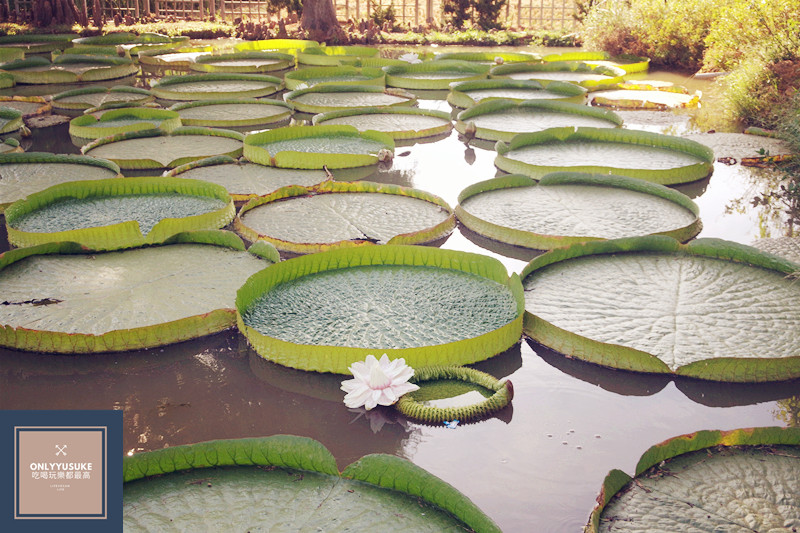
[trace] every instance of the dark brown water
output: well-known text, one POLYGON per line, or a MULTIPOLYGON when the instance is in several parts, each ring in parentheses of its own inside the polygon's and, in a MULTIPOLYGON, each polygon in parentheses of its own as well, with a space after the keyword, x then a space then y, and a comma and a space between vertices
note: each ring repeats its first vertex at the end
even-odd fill
MULTIPOLYGON (((0 350, 0 409, 121 409, 125 414, 124 454, 213 439, 292 434, 316 438, 333 452, 341 469, 367 453, 383 452, 402 456, 436 475, 466 494, 507 532, 577 532, 585 524, 606 473, 615 467, 632 474, 642 451, 666 438, 697 430, 779 425, 796 416, 783 400, 800 394, 800 381, 763 385, 734 385, 642 375, 606 369, 566 358, 525 340, 516 347, 476 367, 514 382, 515 396, 511 405, 492 419, 451 429, 410 423, 396 417, 392 410, 350 411, 344 406, 339 385, 343 377, 283 368, 259 358, 235 330, 185 343, 140 352, 71 357, 0 350)), ((704 229, 700 236, 714 236, 747 243, 761 236, 779 236, 784 228, 777 210, 750 208, 748 201, 769 180, 763 171, 717 164, 711 178, 680 188, 700 205, 704 229), (726 208, 743 199, 741 213, 726 208)), ((391 169, 377 172, 368 179, 419 188, 438 195, 455 207, 457 194, 469 184, 495 176, 494 153, 486 148, 464 146, 454 133, 441 140, 400 148, 391 169)), ((519 272, 534 253, 494 242, 458 229, 442 247, 486 254, 500 259, 511 272, 519 272)), ((26 149, 76 154, 65 125, 36 131, 26 149)), ((666 125, 642 124, 649 129, 678 133, 697 128, 687 115, 678 114, 666 125)), ((422 94, 421 107, 450 110, 441 93, 422 94)), ((712 86, 676 74, 652 73, 649 77, 696 84, 708 93, 712 86)), ((629 125, 640 119, 626 116, 629 125)))

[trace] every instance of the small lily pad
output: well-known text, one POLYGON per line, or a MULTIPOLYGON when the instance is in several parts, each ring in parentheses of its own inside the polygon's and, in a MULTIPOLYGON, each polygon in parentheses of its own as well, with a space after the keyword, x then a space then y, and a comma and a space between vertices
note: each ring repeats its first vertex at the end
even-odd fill
POLYGON ((215 100, 229 98, 254 98, 267 96, 275 93, 283 88, 283 81, 276 77, 258 74, 210 73, 179 76, 172 76, 163 78, 151 86, 151 91, 156 97, 168 100, 184 101, 189 100, 215 100))
POLYGON ((416 103, 416 98, 412 93, 399 89, 386 89, 381 87, 366 85, 327 85, 323 84, 304 89, 300 89, 285 93, 283 97, 286 102, 291 104, 297 111, 316 114, 351 108, 372 107, 411 106, 416 103))
POLYGON ((385 75, 381 69, 373 67, 336 66, 338 67, 315 67, 303 68, 287 73, 284 77, 287 89, 291 91, 300 88, 310 87, 322 84, 357 85, 361 84, 383 86, 385 75))
POLYGON ((221 127, 238 127, 267 125, 287 121, 293 113, 292 106, 282 101, 267 99, 244 99, 203 100, 192 102, 186 102, 173 105, 169 109, 178 113, 183 124, 194 126, 221 127))
POLYGON ((509 99, 517 101, 530 100, 554 100, 581 104, 585 101, 586 89, 572 83, 555 81, 548 83, 546 88, 537 80, 515 80, 501 78, 452 83, 446 100, 454 107, 468 108, 485 100, 497 98, 509 99))
POLYGON ((313 124, 348 125, 355 127, 360 131, 373 130, 386 133, 396 140, 404 140, 431 136, 449 132, 453 126, 449 113, 401 106, 386 108, 359 108, 336 111, 317 115, 313 118, 313 124))

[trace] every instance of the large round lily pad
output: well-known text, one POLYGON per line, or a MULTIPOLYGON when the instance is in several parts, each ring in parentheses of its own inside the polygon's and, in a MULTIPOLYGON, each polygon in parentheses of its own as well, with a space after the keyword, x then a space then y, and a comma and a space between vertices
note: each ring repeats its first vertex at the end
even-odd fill
POLYGON ((247 135, 244 144, 244 155, 248 160, 264 165, 288 168, 306 169, 323 168, 335 169, 373 165, 377 163, 382 151, 391 154, 394 148, 393 138, 384 133, 374 131, 360 132, 352 126, 321 125, 319 126, 289 126, 247 135))
POLYGON ((617 115, 606 110, 594 109, 582 104, 536 100, 519 102, 505 99, 498 99, 480 103, 463 111, 457 116, 456 129, 463 134, 470 128, 478 139, 510 141, 517 133, 533 132, 556 127, 581 127, 614 128, 622 125, 622 119, 617 115))
POLYGON ((684 87, 674 85, 660 86, 655 86, 644 83, 622 83, 615 89, 611 90, 597 91, 591 94, 589 101, 590 105, 624 109, 668 110, 678 108, 692 108, 698 106, 702 95, 698 90, 692 94, 684 87))
POLYGON ((736 243, 705 238, 682 245, 669 237, 653 236, 580 244, 549 252, 532 260, 523 270, 526 304, 525 331, 532 339, 567 355, 606 366, 644 372, 671 373, 715 381, 758 382, 788 380, 800 377, 800 339, 795 333, 800 327, 800 284, 790 276, 800 270, 799 265, 736 243))
POLYGON ((402 357, 413 367, 441 364, 466 364, 486 359, 501 352, 519 341, 522 298, 518 277, 514 274, 510 278, 500 262, 487 256, 420 246, 384 245, 334 250, 301 256, 285 261, 250 278, 238 293, 237 302, 239 328, 262 357, 280 364, 296 368, 345 374, 352 362, 364 360, 367 354, 387 353, 391 359, 402 357))
POLYGON ((278 51, 286 53, 295 54, 300 51, 315 47, 319 47, 320 43, 311 40, 293 39, 266 39, 264 40, 247 41, 235 44, 234 49, 241 52, 252 51, 278 51))
POLYGON ((98 118, 91 114, 87 114, 76 117, 70 121, 69 132, 72 136, 84 139, 95 139, 135 131, 158 129, 169 132, 181 126, 181 119, 177 112, 162 109, 142 108, 124 108, 105 111, 98 118))
POLYGON ((62 50, 71 46, 71 40, 78 36, 75 34, 25 34, 6 35, 0 36, 0 46, 19 49, 29 54, 50 52, 56 50, 62 50))
POLYGON ((90 180, 121 177, 119 166, 111 161, 90 157, 71 155, 56 155, 48 153, 30 152, 26 153, 8 153, 0 155, 0 213, 12 203, 34 193, 60 183, 78 180, 90 180))
POLYGON ((312 87, 288 92, 283 95, 285 101, 289 103, 298 111, 310 113, 322 113, 350 108, 402 106, 410 106, 416 104, 416 97, 409 92, 399 89, 386 89, 381 87, 365 85, 327 85, 323 84, 312 87))
POLYGON ((294 112, 291 106, 282 101, 266 99, 226 99, 222 100, 204 100, 192 102, 184 102, 171 106, 170 110, 175 111, 180 115, 182 123, 186 125, 214 127, 240 127, 273 124, 288 120, 294 112))
POLYGON ((112 103, 142 104, 150 102, 155 99, 148 90, 125 86, 109 87, 88 87, 70 90, 56 94, 52 97, 53 108, 73 110, 78 109, 87 109, 101 106, 112 103))
POLYGON ((491 77, 505 77, 518 80, 537 80, 546 84, 552 81, 561 81, 574 83, 592 90, 615 85, 622 82, 626 74, 624 70, 617 67, 599 65, 595 66, 580 62, 562 62, 558 61, 543 63, 513 63, 493 67, 490 72, 491 77))
POLYGON ((144 66, 151 66, 178 70, 187 69, 200 57, 210 55, 214 49, 212 46, 199 46, 197 47, 185 47, 174 49, 164 49, 140 50, 137 55, 140 64, 144 66))
POLYGON ((444 60, 451 60, 476 62, 494 65, 509 62, 531 62, 540 61, 541 57, 537 54, 521 52, 511 52, 490 51, 486 52, 448 52, 437 54, 433 59, 437 61, 444 60))
POLYGON ((335 66, 337 67, 315 67, 303 68, 287 73, 284 77, 287 89, 292 90, 323 84, 356 85, 362 84, 384 86, 384 73, 381 69, 373 67, 335 66))
POLYGON ((0 106, 17 110, 22 112, 23 119, 38 116, 45 115, 51 112, 52 108, 52 102, 40 96, 32 96, 28 97, 22 96, 0 96, 0 106))
POLYGON ((634 479, 621 470, 612 470, 605 479, 597 506, 592 513, 586 529, 587 533, 635 532, 666 533, 698 531, 775 532, 791 531, 800 527, 800 432, 797 428, 761 427, 728 431, 707 430, 672 438, 647 450, 638 463, 634 479))
POLYGON ((487 99, 501 98, 519 101, 528 100, 553 100, 583 104, 587 92, 585 88, 572 83, 555 81, 548 83, 547 87, 535 80, 515 80, 503 78, 459 82, 451 84, 447 99, 448 103, 455 107, 468 108, 487 99))
POLYGON ((228 155, 234 157, 241 155, 244 136, 236 131, 193 127, 179 127, 169 133, 158 130, 135 131, 98 139, 84 146, 81 151, 85 154, 110 160, 126 169, 173 168, 192 161, 216 155, 228 155))
POLYGON ((611 56, 608 52, 600 51, 583 51, 579 52, 569 52, 553 54, 548 54, 542 57, 542 60, 546 62, 581 62, 595 66, 601 65, 622 68, 627 74, 646 72, 649 68, 650 59, 648 58, 626 54, 622 54, 618 56, 611 56))
POLYGON ((563 172, 549 174, 537 182, 531 178, 519 175, 504 176, 471 185, 460 194, 456 213, 461 223, 477 233, 503 242, 535 249, 549 249, 579 242, 656 234, 667 235, 686 242, 700 231, 699 209, 688 197, 667 187, 628 177, 563 172))
POLYGON ((440 198, 414 189, 368 182, 351 183, 327 181, 312 187, 286 187, 264 197, 252 200, 241 209, 235 220, 237 231, 250 241, 265 240, 280 250, 298 253, 312 253, 333 248, 378 244, 419 244, 438 240, 450 234, 455 227, 455 217, 450 207, 440 198))
POLYGON ((298 63, 303 65, 326 66, 351 65, 356 63, 359 59, 377 57, 379 53, 379 49, 373 47, 361 46, 327 46, 323 47, 313 47, 297 52, 297 59, 298 63))
POLYGON ((435 90, 449 89, 449 84, 453 82, 483 79, 488 78, 489 66, 466 61, 440 60, 406 65, 397 65, 389 66, 382 68, 386 73, 386 86, 410 89, 435 90))
POLYGON ((499 528, 467 498, 450 485, 404 459, 384 454, 368 455, 351 464, 340 475, 334 457, 322 444, 309 438, 276 434, 272 437, 217 441, 171 447, 126 457, 123 464, 123 522, 126 529, 161 530, 217 530, 232 529, 246 531, 266 530, 309 531, 330 528, 333 523, 342 530, 400 532, 455 532, 464 530, 499 533, 499 528))
POLYGON ((165 77, 152 85, 151 90, 152 94, 161 99, 181 101, 192 100, 215 100, 229 98, 256 98, 271 95, 283 88, 283 81, 279 78, 267 75, 257 74, 211 73, 203 74, 165 77))
POLYGON ((234 293, 249 276, 267 266, 270 262, 244 251, 241 239, 230 233, 214 231, 178 235, 166 245, 109 252, 97 253, 73 243, 53 243, 12 250, 0 255, 0 285, 5 305, 0 306, 0 345, 27 351, 63 353, 85 353, 132 350, 164 345, 221 331, 233 325, 234 293))
POLYGON ((129 58, 71 54, 57 56, 52 63, 43 57, 37 56, 1 64, 0 69, 13 75, 16 82, 22 84, 47 84, 84 82, 106 80, 121 78, 135 74, 138 70, 138 66, 129 58))
POLYGON ((714 157, 711 150, 699 143, 669 135, 615 128, 576 128, 564 127, 517 135, 507 144, 498 141, 496 148, 498 155, 494 161, 497 167, 507 172, 539 177, 554 171, 567 170, 595 173, 611 173, 639 178, 666 185, 691 182, 707 177, 713 170, 714 157))
POLYGON ((396 140, 402 140, 433 136, 451 131, 453 127, 449 113, 438 111, 401 106, 386 108, 359 108, 336 111, 317 115, 313 118, 314 125, 322 124, 335 125, 349 125, 355 127, 360 131, 373 130, 386 133, 396 140))
POLYGON ((227 54, 203 55, 196 58, 193 62, 189 63, 190 70, 204 72, 254 73, 272 72, 292 68, 295 64, 295 57, 291 54, 276 52, 239 52, 227 54))
POLYGON ((233 202, 224 187, 200 181, 160 177, 143 177, 122 179, 79 181, 64 183, 33 194, 11 205, 5 213, 9 242, 16 247, 32 246, 49 242, 72 241, 97 250, 110 250, 162 242, 173 235, 184 231, 222 228, 232 220, 235 214, 233 202))

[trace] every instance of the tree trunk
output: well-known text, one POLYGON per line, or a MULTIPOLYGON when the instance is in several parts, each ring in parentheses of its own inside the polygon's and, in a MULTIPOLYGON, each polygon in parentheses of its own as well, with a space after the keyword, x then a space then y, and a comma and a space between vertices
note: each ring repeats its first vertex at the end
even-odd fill
POLYGON ((307 31, 309 39, 322 42, 337 43, 345 43, 347 38, 337 19, 334 5, 332 0, 305 0, 303 3, 303 11, 301 19, 301 28, 307 31))
POLYGON ((74 0, 34 0, 32 8, 32 22, 35 27, 46 27, 52 24, 61 25, 71 25, 80 19, 78 11, 74 0))

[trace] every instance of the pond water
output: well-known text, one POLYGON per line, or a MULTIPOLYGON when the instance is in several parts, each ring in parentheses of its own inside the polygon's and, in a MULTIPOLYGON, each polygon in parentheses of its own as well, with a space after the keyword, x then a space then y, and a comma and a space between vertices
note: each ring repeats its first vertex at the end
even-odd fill
MULTIPOLYGON (((632 474, 639 456, 650 446, 670 437, 703 429, 727 429, 795 423, 800 381, 763 385, 724 384, 611 370, 573 360, 526 340, 504 353, 474 366, 515 384, 513 404, 488 420, 451 428, 410 423, 397 417, 392 410, 350 411, 344 406, 339 385, 343 377, 284 368, 259 358, 236 331, 230 331, 197 340, 140 352, 73 357, 25 353, 0 349, 0 409, 121 409, 124 413, 124 453, 131 453, 214 439, 293 434, 315 438, 332 451, 341 469, 366 454, 382 452, 404 457, 453 485, 472 500, 506 532, 577 532, 586 522, 607 471, 616 467, 632 474)), ((763 236, 781 236, 785 227, 778 209, 750 207, 749 199, 775 181, 768 171, 716 163, 712 177, 678 188, 699 203, 703 227, 700 237, 719 237, 747 244, 763 236)), ((366 179, 418 188, 438 195, 455 207, 459 192, 470 184, 497 176, 491 143, 463 144, 455 131, 446 137, 397 149, 392 168, 376 171, 366 179)), ((519 272, 535 252, 493 242, 460 228, 441 247, 498 257, 510 272, 519 272)), ((622 113, 628 127, 675 134, 709 129, 688 113, 622 113)), ((78 154, 63 125, 36 130, 24 143, 26 150, 78 154)), ((682 83, 711 95, 713 83, 674 73, 651 72, 646 77, 682 83)), ((419 92, 420 107, 450 111, 443 92, 419 92)), ((22 87, 5 93, 45 94, 52 88, 22 87)), ((147 80, 136 78, 128 81, 142 87, 147 80)))

